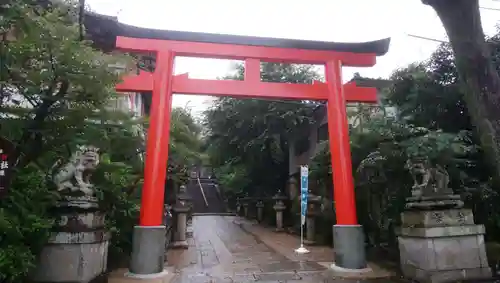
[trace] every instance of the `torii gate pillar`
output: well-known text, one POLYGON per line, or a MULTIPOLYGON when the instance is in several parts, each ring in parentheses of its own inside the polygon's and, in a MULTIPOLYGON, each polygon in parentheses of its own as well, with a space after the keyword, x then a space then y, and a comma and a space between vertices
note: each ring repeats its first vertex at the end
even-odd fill
POLYGON ((354 185, 352 173, 352 167, 349 132, 349 125, 346 110, 346 99, 341 77, 342 72, 340 62, 336 61, 330 61, 325 64, 325 76, 328 86, 327 116, 333 180, 336 221, 337 223, 333 227, 334 254, 335 261, 332 265, 332 269, 337 267, 352 269, 362 269, 367 268, 365 249, 365 240, 363 228, 358 222, 357 218, 354 185))
MULTIPOLYGON (((162 222, 164 189, 167 167, 170 124, 171 102, 173 93, 254 98, 278 98, 327 101, 329 135, 333 172, 334 194, 337 224, 333 226, 335 261, 334 266, 358 271, 367 267, 365 254, 363 230, 357 219, 352 172, 351 157, 346 106, 346 101, 376 103, 376 89, 359 87, 351 83, 342 86, 341 73, 341 66, 374 66, 377 55, 382 55, 387 51, 389 39, 367 43, 345 44, 220 35, 162 31, 147 31, 146 34, 153 34, 157 39, 125 37, 117 37, 117 47, 125 51, 154 52, 157 56, 155 74, 143 72, 136 76, 125 77, 123 83, 117 85, 116 90, 126 92, 135 91, 152 92, 152 107, 147 138, 146 161, 142 194, 140 222, 134 231, 133 248, 130 272, 136 275, 149 277, 163 273, 164 259, 165 227, 162 222), (173 76, 174 56, 187 56, 245 60, 245 75, 243 81, 207 80, 191 79, 186 75, 173 76), (260 78, 260 61, 314 64, 324 64, 326 72, 326 83, 316 82, 312 84, 291 84, 262 82, 260 78), (356 54, 348 50, 357 50, 356 54)), ((134 30, 131 34, 144 36, 134 30)))
POLYGON ((146 160, 144 170, 144 180, 141 199, 140 222, 134 229, 132 252, 129 273, 141 276, 152 274, 160 276, 164 273, 166 234, 166 226, 163 222, 164 204, 164 191, 167 168, 169 146, 171 109, 172 105, 172 81, 174 66, 174 52, 168 51, 158 51, 156 55, 158 62, 152 81, 152 101, 150 115, 150 124, 147 135, 146 154, 146 160))

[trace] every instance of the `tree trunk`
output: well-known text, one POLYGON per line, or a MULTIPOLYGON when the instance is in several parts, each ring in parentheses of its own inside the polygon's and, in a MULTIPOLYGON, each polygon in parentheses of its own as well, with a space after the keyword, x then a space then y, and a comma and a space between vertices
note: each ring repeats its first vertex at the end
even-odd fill
POLYGON ((493 169, 493 176, 497 184, 500 182, 500 79, 490 59, 490 51, 485 41, 484 34, 481 23, 478 0, 422 0, 424 4, 430 5, 436 11, 444 26, 448 35, 451 46, 454 52, 457 69, 464 92, 464 98, 474 126, 478 132, 483 149, 493 169))

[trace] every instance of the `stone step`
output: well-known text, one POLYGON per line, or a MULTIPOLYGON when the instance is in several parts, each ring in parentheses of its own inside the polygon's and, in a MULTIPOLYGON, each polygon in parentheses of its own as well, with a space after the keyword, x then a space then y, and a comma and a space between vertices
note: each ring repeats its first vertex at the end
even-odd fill
POLYGON ((187 193, 191 196, 193 204, 193 213, 222 213, 226 212, 225 205, 214 183, 202 183, 203 191, 208 204, 208 206, 206 205, 205 200, 199 186, 197 180, 191 180, 187 187, 187 193))

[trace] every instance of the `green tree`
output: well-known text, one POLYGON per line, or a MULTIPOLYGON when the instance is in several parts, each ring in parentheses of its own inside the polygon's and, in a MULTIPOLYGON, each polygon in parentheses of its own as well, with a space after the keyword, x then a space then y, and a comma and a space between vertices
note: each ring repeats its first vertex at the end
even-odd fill
MULTIPOLYGON (((499 210, 493 205, 499 201, 498 186, 492 186, 488 158, 484 156, 487 152, 483 151, 478 133, 473 125, 465 100, 465 89, 461 87, 459 76, 455 62, 453 50, 449 44, 443 44, 427 61, 396 71, 392 77, 394 84, 387 91, 388 102, 398 108, 406 122, 413 125, 446 132, 460 134, 466 131, 469 139, 463 141, 466 145, 475 147, 477 149, 467 153, 467 162, 460 165, 461 170, 452 176, 452 187, 465 197, 466 204, 474 210, 478 222, 486 225, 488 232, 488 239, 496 239, 500 227, 498 219, 500 219, 499 210)), ((491 38, 487 39, 487 43, 491 51, 491 60, 497 72, 500 70, 500 47, 497 34, 491 38)))
MULTIPOLYGON (((204 157, 201 152, 202 143, 201 140, 201 132, 202 128, 188 108, 175 107, 172 110, 169 151, 169 174, 167 174, 167 178, 174 181, 177 185, 185 184, 189 177, 188 175, 190 166, 201 163, 204 157)), ((168 194, 168 196, 175 196, 172 194, 168 194)), ((175 188, 167 188, 171 190, 175 188)))
POLYGON ((193 164, 198 162, 201 157, 200 155, 201 147, 201 126, 197 123, 195 119, 187 108, 176 107, 172 109, 171 130, 170 151, 169 156, 177 162, 180 162, 184 164, 193 164))
MULTIPOLYGON (((17 167, 25 165, 37 160, 45 152, 58 148, 65 149, 68 141, 74 141, 87 126, 86 121, 98 115, 97 109, 103 109, 114 94, 114 86, 119 80, 119 75, 108 66, 127 63, 126 57, 105 54, 92 48, 89 42, 80 39, 79 34, 80 26, 72 20, 78 15, 76 6, 69 4, 56 4, 50 9, 42 9, 28 1, 13 1, 3 18, 1 30, 12 35, 10 38, 4 36, 0 48, 2 88, 2 103, 0 109, 4 118, 15 117, 19 120, 17 131, 9 132, 9 138, 15 142, 17 149, 17 167)), ((2 119, 1 124, 9 119, 2 119)), ((7 126, 0 124, 2 128, 7 126)))
MULTIPOLYGON (((460 133, 464 131, 470 132, 470 145, 476 146, 479 150, 470 153, 469 159, 474 160, 474 166, 470 166, 467 171, 467 179, 479 181, 483 183, 488 181, 491 175, 487 169, 489 165, 480 146, 480 142, 477 131, 474 130, 467 106, 464 99, 464 91, 460 84, 457 70, 455 65, 453 52, 448 44, 442 44, 431 56, 427 61, 412 65, 396 71, 391 77, 393 84, 390 88, 386 90, 388 103, 398 109, 400 113, 400 117, 410 124, 434 130, 441 130, 448 133, 460 133)), ((497 35, 487 40, 493 50, 493 58, 497 58, 500 54, 500 48, 497 35)), ((494 64, 498 69, 500 61, 494 59, 494 64)))
MULTIPOLYGON (((470 141, 466 133, 446 133, 412 125, 393 118, 377 115, 367 119, 362 123, 352 126, 350 136, 351 141, 352 161, 359 221, 364 227, 370 244, 377 247, 387 244, 392 248, 396 247, 395 236, 393 232, 400 220, 400 214, 404 208, 405 198, 409 196, 413 183, 410 175, 405 166, 406 161, 413 157, 426 156, 435 164, 439 164, 446 167, 453 179, 452 185, 456 192, 461 193, 466 189, 460 178, 466 173, 472 161, 468 159, 469 155, 477 149, 470 141)), ((310 164, 310 176, 311 182, 316 183, 325 196, 331 198, 330 192, 335 189, 332 183, 331 159, 327 140, 319 145, 319 149, 310 164)))
POLYGON ((458 132, 464 130, 472 130, 469 116, 460 88, 454 79, 456 79, 454 66, 443 66, 443 56, 449 56, 449 50, 443 45, 432 57, 430 61, 418 64, 413 64, 406 68, 398 70, 390 77, 394 84, 387 91, 387 96, 389 104, 397 107, 400 117, 409 123, 419 126, 431 129, 440 129, 446 132, 458 132), (444 67, 450 67, 448 72, 444 67))
MULTIPOLYGON (((225 186, 237 191, 245 191, 251 194, 274 194, 277 189, 282 189, 288 178, 288 141, 292 134, 292 130, 313 122, 312 113, 316 105, 308 102, 292 101, 279 101, 252 99, 237 99, 224 97, 216 100, 212 108, 205 112, 207 133, 206 140, 211 165, 217 168, 219 177, 222 181, 226 181, 225 186)), ((312 66, 267 63, 262 66, 261 80, 271 82, 308 83, 321 78, 312 66)), ((242 80, 244 68, 241 64, 236 69, 236 75, 228 78, 242 80)))
MULTIPOLYGON (((401 120, 371 116, 367 111, 364 123, 359 123, 351 129, 351 145, 356 179, 356 187, 359 216, 368 233, 372 244, 380 244, 394 239, 394 235, 390 235, 393 225, 397 223, 411 184, 408 172, 404 168, 405 160, 416 153, 427 155, 446 166, 451 176, 451 186, 455 191, 465 197, 466 205, 474 210, 478 222, 486 225, 488 232, 488 239, 495 239, 499 228, 498 221, 499 210, 493 204, 498 202, 498 191, 489 185, 490 174, 485 169, 484 158, 472 125, 464 99, 463 89, 460 85, 453 52, 448 44, 442 44, 428 60, 396 71, 391 77, 393 84, 385 90, 388 104, 398 109, 401 120)), ((319 154, 314 158, 311 168, 312 178, 318 180, 324 186, 331 188, 331 175, 330 159, 327 144, 324 144, 319 154)), ((497 71, 499 54, 498 35, 487 40, 492 52, 492 58, 497 71)))
MULTIPOLYGON (((50 180, 51 167, 57 159, 66 160, 74 150, 76 145, 91 144, 101 148, 101 163, 92 176, 101 205, 107 214, 107 225, 112 233, 109 266, 121 265, 130 252, 132 229, 138 220, 140 188, 142 184, 144 151, 144 130, 147 125, 147 120, 134 118, 131 114, 110 107, 121 96, 115 93, 114 88, 121 75, 132 62, 129 57, 103 53, 93 48, 91 42, 84 40, 85 31, 81 24, 82 5, 69 1, 57 1, 53 3, 33 0, 14 0, 0 4, 0 124, 1 134, 14 142, 17 149, 13 182, 7 197, 0 200, 0 282, 24 282, 26 276, 37 263, 37 256, 46 242, 55 219, 49 210, 59 198, 50 180), (125 66, 118 69, 111 66, 125 66)), ((186 164, 197 158, 200 129, 191 114, 185 109, 174 109, 172 114, 171 141, 171 157, 176 165, 170 175, 179 178, 186 175, 186 164)))
MULTIPOLYGON (((50 213, 50 209, 58 198, 52 185, 48 180, 50 168, 56 159, 67 158, 77 144, 94 144, 102 149, 103 153, 116 161, 127 162, 122 167, 131 168, 125 172, 120 169, 111 170, 108 166, 107 176, 116 180, 111 188, 99 183, 97 187, 117 192, 123 188, 123 176, 130 177, 139 164, 137 151, 125 152, 132 148, 139 148, 140 141, 129 128, 138 121, 130 121, 130 115, 114 113, 106 110, 106 106, 115 95, 114 86, 119 80, 119 73, 109 66, 128 63, 127 57, 105 54, 92 48, 91 43, 81 39, 81 26, 73 20, 79 16, 77 5, 70 2, 58 2, 42 9, 36 1, 17 0, 1 3, 0 32, 0 124, 1 134, 14 142, 16 146, 14 176, 8 196, 0 201, 0 282, 23 282, 36 263, 38 254, 46 242, 55 219, 50 213), (115 141, 122 147, 110 147, 115 141), (119 121, 115 126, 112 120, 119 121)), ((127 182, 126 187, 138 182, 134 176, 134 181, 127 182)), ((96 172, 95 178, 99 180, 100 172, 96 172)))
POLYGON ((496 183, 500 182, 500 104, 498 100, 500 92, 500 78, 492 62, 490 50, 487 45, 482 27, 478 0, 422 0, 424 4, 430 5, 437 13, 443 24, 448 35, 452 47, 464 97, 471 119, 479 134, 479 139, 491 166, 496 183))

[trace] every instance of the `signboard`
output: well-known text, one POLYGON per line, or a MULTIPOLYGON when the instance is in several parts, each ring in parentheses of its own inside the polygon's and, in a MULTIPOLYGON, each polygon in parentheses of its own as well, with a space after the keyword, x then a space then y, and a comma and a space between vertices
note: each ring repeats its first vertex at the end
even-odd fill
POLYGON ((4 196, 6 195, 11 182, 12 164, 11 160, 15 152, 14 153, 15 148, 12 142, 4 138, 0 137, 0 197, 4 196))
POLYGON ((308 166, 301 166, 300 174, 301 176, 301 224, 304 225, 306 220, 307 205, 308 197, 308 166))

